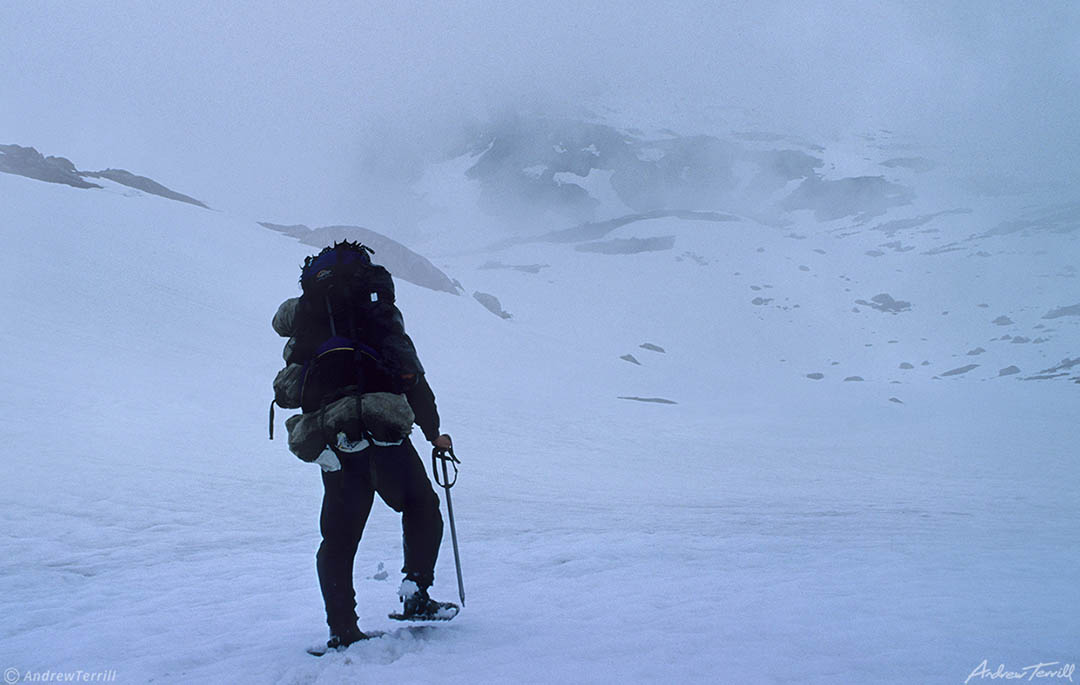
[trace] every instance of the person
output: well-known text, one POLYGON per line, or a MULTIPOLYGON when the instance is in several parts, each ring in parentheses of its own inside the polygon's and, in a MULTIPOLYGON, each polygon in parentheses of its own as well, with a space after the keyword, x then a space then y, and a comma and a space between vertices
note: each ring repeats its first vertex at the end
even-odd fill
MULTIPOLYGON (((384 267, 370 264, 369 249, 356 243, 338 243, 307 259, 301 281, 305 291, 289 315, 292 338, 287 346, 286 363, 306 365, 301 404, 306 415, 326 408, 329 401, 345 396, 405 398, 415 423, 433 447, 444 450, 451 448, 451 438, 440 431, 440 420, 434 394, 394 301, 392 282, 384 267), (316 280, 328 280, 333 270, 341 272, 338 285, 320 292, 316 280), (350 351, 331 362, 332 353, 344 348, 350 351)), ((354 559, 376 495, 401 516, 404 561, 399 596, 403 606, 401 613, 392 617, 408 620, 450 619, 457 611, 456 605, 432 600, 429 595, 444 528, 439 499, 407 432, 401 440, 376 439, 371 431, 347 436, 344 431, 329 440, 315 461, 322 469, 323 496, 320 515, 321 544, 316 555, 316 566, 330 633, 327 649, 339 649, 369 637, 358 627, 353 576, 354 559)))

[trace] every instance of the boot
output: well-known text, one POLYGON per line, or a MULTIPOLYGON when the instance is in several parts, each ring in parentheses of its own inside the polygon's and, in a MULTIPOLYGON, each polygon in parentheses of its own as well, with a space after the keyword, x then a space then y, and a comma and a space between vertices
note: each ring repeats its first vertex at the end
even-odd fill
POLYGON ((402 583, 398 593, 403 606, 401 613, 397 614, 391 614, 390 617, 399 620, 418 621, 441 620, 449 620, 458 614, 459 608, 456 604, 436 601, 430 598, 426 587, 418 586, 414 581, 406 579, 402 583))
POLYGON ((325 647, 319 646, 311 647, 307 649, 308 653, 314 656, 319 657, 323 656, 332 651, 341 651, 346 649, 350 645, 357 642, 381 635, 381 633, 367 634, 363 633, 354 625, 345 629, 338 631, 332 631, 330 638, 327 642, 325 647))
POLYGON ((368 639, 370 637, 361 631, 356 626, 352 626, 344 630, 332 632, 331 636, 327 643, 327 650, 338 650, 343 649, 356 642, 368 639))

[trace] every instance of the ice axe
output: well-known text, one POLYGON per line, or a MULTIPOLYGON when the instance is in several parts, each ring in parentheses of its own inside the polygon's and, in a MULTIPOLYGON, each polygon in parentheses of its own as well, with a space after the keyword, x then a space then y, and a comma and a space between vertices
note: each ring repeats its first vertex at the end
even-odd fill
POLYGON ((437 447, 433 448, 432 457, 433 471, 436 483, 444 488, 445 492, 454 554, 459 593, 462 608, 465 604, 465 597, 457 538, 450 489, 456 482, 458 474, 458 466, 461 462, 457 459, 452 446, 444 449, 437 447), (442 479, 439 478, 438 462, 441 462, 442 479), (453 468, 453 478, 450 477, 448 465, 453 468))

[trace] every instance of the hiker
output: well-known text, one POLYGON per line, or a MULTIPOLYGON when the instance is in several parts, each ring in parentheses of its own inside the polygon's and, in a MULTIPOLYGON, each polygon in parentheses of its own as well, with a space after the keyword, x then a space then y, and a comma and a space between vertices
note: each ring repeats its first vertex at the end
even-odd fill
POLYGON ((402 517, 405 575, 399 591, 403 611, 390 616, 404 620, 448 619, 457 613, 457 605, 433 601, 428 594, 444 529, 439 500, 408 434, 415 422, 435 449, 450 450, 450 436, 441 433, 435 398, 394 301, 393 281, 385 268, 371 263, 369 247, 342 241, 305 260, 301 276, 302 296, 283 303, 273 321, 276 332, 289 337, 284 356, 287 365, 275 382, 275 402, 282 407, 300 407, 303 412, 288 419, 290 449, 301 459, 321 465, 324 490, 320 519, 322 541, 316 556, 318 577, 325 604, 330 636, 327 649, 338 649, 368 637, 358 627, 352 574, 354 558, 376 494, 402 517))

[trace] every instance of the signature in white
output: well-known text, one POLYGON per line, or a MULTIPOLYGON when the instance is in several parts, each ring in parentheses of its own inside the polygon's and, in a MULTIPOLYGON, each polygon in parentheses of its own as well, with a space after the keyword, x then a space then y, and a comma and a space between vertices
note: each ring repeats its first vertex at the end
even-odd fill
POLYGON ((984 660, 981 664, 974 669, 964 682, 966 685, 974 678, 989 678, 993 680, 1001 679, 1008 680, 1029 680, 1051 678, 1067 679, 1072 682, 1076 664, 1063 664, 1059 662, 1045 662, 1027 666, 1017 671, 1007 670, 1003 664, 999 664, 997 670, 991 671, 988 666, 988 660, 984 660))

